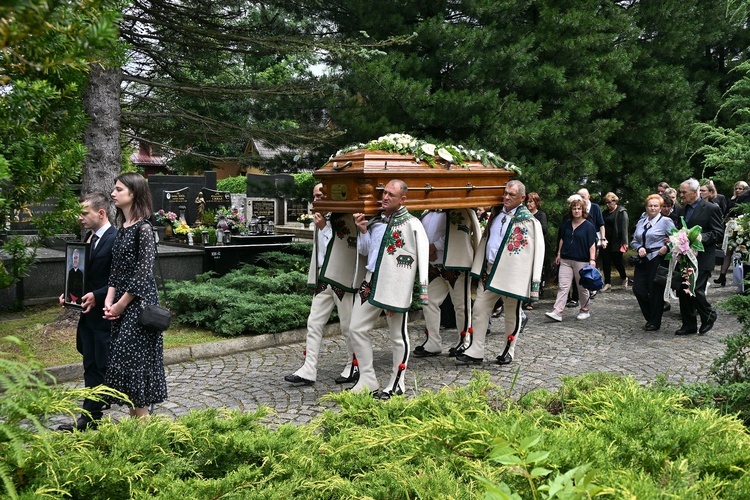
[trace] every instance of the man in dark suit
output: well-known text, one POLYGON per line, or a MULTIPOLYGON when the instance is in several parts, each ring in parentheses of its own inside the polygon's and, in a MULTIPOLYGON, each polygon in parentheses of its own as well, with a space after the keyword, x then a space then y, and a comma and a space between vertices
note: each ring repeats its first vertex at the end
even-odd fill
MULTIPOLYGON (((103 385, 109 351, 111 322, 104 318, 103 308, 112 261, 112 250, 117 230, 110 224, 108 217, 111 201, 110 196, 95 191, 82 197, 79 221, 86 232, 85 241, 90 244, 89 258, 85 266, 87 274, 83 296, 81 302, 82 309, 77 330, 77 349, 83 355, 84 378, 85 388, 103 385)), ((66 431, 96 429, 106 403, 85 399, 82 408, 88 412, 81 415, 73 425, 62 425, 57 429, 66 431)), ((60 296, 61 304, 64 296, 60 296)))
POLYGON ((689 295, 685 290, 678 290, 678 294, 682 324, 681 328, 676 331, 676 335, 704 334, 711 330, 717 318, 717 313, 708 302, 706 298, 706 287, 712 271, 715 265, 715 251, 717 242, 722 242, 724 230, 721 209, 716 205, 706 200, 701 199, 699 195, 699 182, 692 178, 683 182, 679 188, 679 193, 683 206, 682 215, 685 219, 688 228, 696 226, 701 226, 701 236, 704 250, 697 254, 698 270, 694 296, 689 295), (696 313, 700 316, 701 325, 698 329, 696 313))

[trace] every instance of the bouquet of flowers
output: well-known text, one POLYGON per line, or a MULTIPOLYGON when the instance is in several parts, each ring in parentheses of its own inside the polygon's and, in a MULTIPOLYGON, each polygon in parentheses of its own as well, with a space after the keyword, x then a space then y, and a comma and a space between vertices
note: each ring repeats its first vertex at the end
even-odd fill
POLYGON ((308 224, 312 222, 314 220, 314 216, 311 214, 302 214, 297 217, 297 221, 304 224, 308 224))
MULTIPOLYGON (((669 246, 671 250, 665 257, 666 260, 671 260, 667 279, 667 283, 671 283, 673 273, 676 269, 678 274, 681 278, 680 285, 685 292, 690 295, 695 295, 695 288, 698 272, 697 253, 704 250, 701 234, 702 230, 701 226, 694 226, 691 228, 687 228, 685 218, 681 217, 682 229, 673 228, 669 237, 669 246)), ((665 299, 668 299, 669 287, 665 287, 665 299)))
POLYGON ((192 228, 184 221, 179 221, 177 225, 175 226, 174 231, 175 234, 186 237, 193 232, 192 228))
POLYGON ((154 217, 156 222, 163 225, 170 224, 174 226, 176 221, 178 220, 178 216, 173 211, 166 212, 162 209, 157 212, 154 212, 154 217))
POLYGON ((220 206, 215 215, 214 220, 216 224, 223 217, 228 229, 234 234, 246 234, 249 230, 246 224, 245 218, 241 215, 237 209, 228 209, 220 206))
POLYGON ((747 214, 743 214, 729 220, 726 225, 723 245, 723 249, 727 255, 731 254, 735 263, 746 262, 750 257, 750 218, 747 214))

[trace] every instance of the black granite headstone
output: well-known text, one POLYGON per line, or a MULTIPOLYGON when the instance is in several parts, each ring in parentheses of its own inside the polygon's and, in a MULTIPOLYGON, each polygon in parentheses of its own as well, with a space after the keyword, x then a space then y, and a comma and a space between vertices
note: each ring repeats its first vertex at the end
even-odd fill
POLYGON ((267 200, 251 200, 251 215, 257 217, 265 217, 267 221, 275 221, 275 202, 267 200))
POLYGON ((308 213, 308 204, 307 202, 295 199, 286 199, 286 223, 291 222, 297 222, 297 219, 300 215, 308 213))
POLYGON ((164 191, 164 203, 165 211, 171 211, 179 215, 182 209, 182 214, 184 215, 188 203, 189 187, 185 187, 181 189, 170 191, 164 191))
POLYGON ((202 190, 207 210, 216 210, 222 207, 227 208, 231 208, 231 193, 228 191, 219 191, 204 187, 202 190))

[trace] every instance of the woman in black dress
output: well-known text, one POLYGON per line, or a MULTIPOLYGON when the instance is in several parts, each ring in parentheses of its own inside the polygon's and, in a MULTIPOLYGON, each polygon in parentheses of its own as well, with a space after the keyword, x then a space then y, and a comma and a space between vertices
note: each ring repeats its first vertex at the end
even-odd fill
POLYGON ((162 332, 148 331, 139 324, 138 319, 145 305, 158 304, 157 288, 153 273, 153 267, 156 250, 152 227, 147 221, 152 212, 152 200, 146 181, 139 173, 125 173, 117 177, 112 196, 117 213, 116 220, 119 227, 113 249, 113 258, 109 286, 104 308, 105 318, 112 321, 111 345, 105 384, 126 394, 131 400, 130 416, 148 418, 150 406, 164 401, 167 396, 166 380, 163 362, 163 341, 162 332))

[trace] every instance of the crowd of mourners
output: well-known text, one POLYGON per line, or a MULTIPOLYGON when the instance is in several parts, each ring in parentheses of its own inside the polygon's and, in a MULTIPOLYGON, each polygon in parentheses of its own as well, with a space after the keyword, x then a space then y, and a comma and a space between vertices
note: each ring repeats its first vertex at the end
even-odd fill
MULTIPOLYGON (((507 365, 514 361, 517 341, 527 323, 526 311, 536 308, 547 281, 557 280, 558 288, 553 307, 544 316, 560 323, 567 308, 575 309, 577 321, 590 319, 595 294, 613 290, 612 275, 616 271, 621 289, 632 289, 648 332, 661 330, 663 312, 671 307, 670 298, 679 302, 681 324, 675 335, 707 334, 713 327, 718 315, 705 296, 719 248, 726 250, 725 231, 743 203, 750 202, 748 183, 737 182, 729 199, 718 193, 713 182, 690 178, 673 188, 664 181, 641 204, 631 203, 630 213, 639 215, 632 234, 628 212, 613 191, 603 195, 604 211, 584 188, 567 198, 567 207, 554 240, 548 240, 549 222, 539 195, 517 180, 508 181, 500 204, 492 208, 429 210, 417 217, 407 210, 408 185, 395 178, 383 187, 380 214, 315 213, 313 247, 307 284, 315 290, 308 318, 304 364, 284 380, 295 386, 315 384, 324 327, 336 307, 347 349, 347 359, 335 382, 384 400, 405 393, 409 359, 438 356, 446 352, 460 367, 483 364, 491 320, 502 318, 505 344, 492 363, 507 365), (376 321, 385 312, 393 357, 383 386, 378 380, 371 335, 376 321), (666 256, 675 250, 669 240, 675 230, 699 227, 701 249, 685 254, 693 265, 676 269, 666 256), (416 282, 425 321, 424 338, 412 349, 407 324, 416 282), (441 333, 442 304, 450 297, 458 335, 445 346, 441 333), (591 270, 602 267, 602 286, 589 286, 591 270), (634 269, 632 280, 627 275, 624 257, 627 252, 634 269)), ((143 326, 142 314, 159 302, 153 270, 157 252, 150 221, 153 203, 145 179, 137 174, 118 175, 112 194, 90 193, 82 198, 80 221, 89 247, 84 256, 73 254, 73 268, 85 260, 87 277, 79 292, 70 281, 60 303, 74 302, 82 309, 77 332, 77 346, 83 357, 85 387, 108 385, 128 398, 85 399, 82 414, 72 425, 61 426, 62 431, 94 429, 108 404, 127 404, 133 417, 148 418, 152 406, 167 399, 162 333, 143 326), (112 203, 117 215, 113 225, 107 217, 112 203)), ((725 287, 732 256, 725 255, 715 284, 725 287)), ((313 190, 314 201, 324 200, 328 193, 320 183, 313 190)))
MULTIPOLYGON (((363 214, 316 214, 315 248, 308 279, 317 291, 310 312, 304 365, 284 379, 294 385, 315 384, 322 329, 337 306, 350 355, 336 383, 351 383, 353 392, 369 392, 383 400, 404 392, 408 359, 442 355, 446 349, 440 329, 443 302, 450 297, 458 336, 448 344, 447 355, 455 358, 458 366, 484 363, 486 337, 493 319, 503 320, 506 343, 493 362, 505 366, 513 361, 517 341, 528 320, 526 311, 535 309, 546 282, 556 280, 558 286, 553 308, 544 315, 552 321, 561 322, 567 309, 574 309, 576 320, 588 320, 596 294, 610 292, 615 285, 634 294, 644 319, 643 330, 650 332, 661 330, 663 312, 671 308, 670 300, 679 302, 681 325, 675 335, 707 334, 713 327, 718 315, 706 298, 708 282, 722 244, 726 220, 734 216, 737 205, 748 202, 750 190, 744 181, 738 182, 730 199, 718 194, 713 182, 690 178, 673 188, 664 181, 641 203, 630 203, 628 211, 614 191, 602 196, 604 208, 593 202, 586 188, 570 196, 554 240, 548 240, 549 222, 537 192, 527 192, 523 182, 509 181, 501 205, 471 209, 426 210, 420 217, 411 216, 404 206, 409 186, 395 179, 385 188, 382 215, 367 219, 363 214), (370 334, 375 320, 385 310, 393 353, 388 384, 381 387, 374 372, 370 334), (688 272, 670 265, 667 256, 672 250, 669 238, 678 228, 687 230, 699 225, 703 250, 691 254, 696 266, 688 272), (409 301, 415 277, 421 288, 425 326, 424 336, 412 351, 407 329, 409 301), (580 277, 593 267, 602 269, 602 286, 591 287, 580 277), (358 234, 356 248, 337 235, 358 234), (634 273, 629 278, 625 260, 626 252, 634 273), (639 214, 633 229, 627 213, 639 214)), ((726 257, 715 283, 725 287, 730 258, 726 257)), ((325 196, 319 184, 314 194, 318 200, 325 196)))

